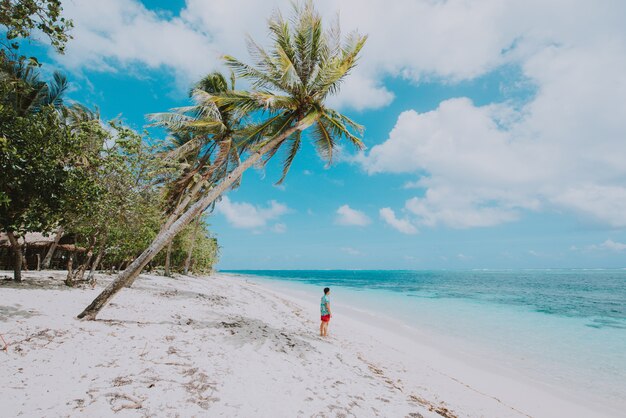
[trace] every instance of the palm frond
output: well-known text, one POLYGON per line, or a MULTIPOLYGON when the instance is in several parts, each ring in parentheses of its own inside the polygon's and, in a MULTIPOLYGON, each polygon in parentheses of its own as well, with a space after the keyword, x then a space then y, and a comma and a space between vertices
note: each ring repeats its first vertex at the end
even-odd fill
POLYGON ((301 139, 302 131, 297 131, 289 140, 290 145, 285 159, 283 162, 283 168, 281 177, 276 184, 279 185, 283 183, 300 148, 301 144, 301 139))
POLYGON ((316 148, 319 154, 322 158, 326 159, 329 166, 332 162, 333 154, 336 144, 331 131, 326 124, 321 118, 315 124, 313 128, 312 135, 316 148))
POLYGON ((53 75, 53 81, 48 84, 47 89, 47 96, 45 100, 42 104, 45 105, 50 105, 57 108, 61 107, 63 104, 63 96, 69 87, 69 83, 66 76, 60 72, 55 71, 53 75))

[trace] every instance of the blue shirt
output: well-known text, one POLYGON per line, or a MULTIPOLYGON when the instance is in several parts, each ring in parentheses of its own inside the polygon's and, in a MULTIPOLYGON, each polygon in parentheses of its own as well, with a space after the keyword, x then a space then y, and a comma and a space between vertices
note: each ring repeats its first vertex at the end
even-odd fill
POLYGON ((327 303, 330 303, 329 297, 326 295, 324 295, 321 299, 321 314, 322 316, 327 315, 331 314, 330 313, 326 306, 327 303))

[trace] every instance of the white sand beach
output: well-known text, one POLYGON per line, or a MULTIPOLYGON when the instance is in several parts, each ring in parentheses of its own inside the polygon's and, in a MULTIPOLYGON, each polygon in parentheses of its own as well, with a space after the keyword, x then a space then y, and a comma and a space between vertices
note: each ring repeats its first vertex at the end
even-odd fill
POLYGON ((382 321, 374 321, 336 302, 328 339, 318 337, 319 311, 318 299, 303 300, 300 296, 239 277, 220 275, 202 278, 141 275, 132 288, 124 289, 102 313, 97 321, 80 321, 74 318, 99 292, 112 276, 100 275, 98 287, 70 289, 62 285, 63 272, 26 272, 23 285, 4 280, 0 288, 0 333, 8 345, 0 355, 1 417, 83 416, 134 416, 348 417, 589 417, 618 416, 581 400, 563 396, 541 386, 481 367, 488 359, 475 365, 454 354, 458 347, 443 350, 382 321))

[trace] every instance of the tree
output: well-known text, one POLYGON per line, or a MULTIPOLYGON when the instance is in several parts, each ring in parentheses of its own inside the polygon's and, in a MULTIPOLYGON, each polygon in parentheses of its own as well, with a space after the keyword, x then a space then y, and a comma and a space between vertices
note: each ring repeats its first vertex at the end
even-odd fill
MULTIPOLYGON (((362 142, 351 131, 360 132, 361 127, 346 117, 324 105, 326 98, 338 91, 341 83, 355 65, 366 38, 356 33, 350 34, 342 44, 340 33, 337 25, 328 31, 323 31, 321 18, 310 1, 301 6, 297 6, 291 24, 278 13, 268 22, 273 44, 271 51, 266 51, 250 39, 249 47, 256 64, 249 65, 227 56, 225 61, 239 76, 249 79, 256 91, 231 91, 213 94, 202 94, 202 99, 207 105, 225 109, 242 118, 252 114, 267 117, 262 123, 252 125, 246 137, 238 141, 236 145, 248 154, 248 158, 227 174, 168 227, 161 231, 146 250, 129 265, 78 317, 93 320, 104 305, 120 290, 138 276, 146 264, 175 236, 239 180, 243 172, 263 159, 268 162, 284 144, 287 148, 287 155, 283 164, 283 175, 279 181, 284 179, 300 147, 303 131, 313 126, 311 138, 321 154, 331 162, 334 149, 340 139, 345 138, 358 147, 362 147, 362 142)), ((213 112, 198 118, 199 122, 213 123, 219 122, 213 112)))
POLYGON ((38 31, 47 36, 51 44, 61 55, 64 51, 65 45, 71 37, 69 33, 73 25, 72 21, 64 18, 62 14, 61 0, 0 0, 0 25, 6 26, 6 36, 8 43, 3 46, 8 49, 18 49, 19 43, 15 40, 30 38, 33 31, 38 31))
POLYGON ((181 170, 175 177, 166 181, 166 206, 165 211, 169 216, 162 229, 169 227, 182 213, 193 202, 240 163, 240 150, 235 142, 247 131, 241 118, 223 106, 216 106, 209 98, 217 94, 232 92, 235 86, 235 79, 233 74, 229 83, 224 75, 214 71, 198 82, 190 92, 190 97, 195 101, 195 105, 176 109, 170 112, 149 115, 155 126, 166 127, 170 132, 169 143, 164 149, 161 155, 181 170))
MULTIPOLYGON (((87 248, 87 255, 72 275, 68 275, 66 283, 71 286, 82 280, 93 256, 97 254, 94 264, 99 264, 106 255, 107 261, 119 266, 126 263, 144 249, 158 232, 162 219, 161 209, 163 196, 159 179, 167 169, 155 152, 156 147, 148 145, 149 141, 134 131, 116 122, 111 123, 107 130, 95 115, 78 115, 72 116, 77 122, 76 131, 89 138, 95 153, 85 151, 85 155, 91 155, 89 163, 89 173, 97 187, 93 194, 84 200, 83 204, 66 210, 67 214, 65 228, 83 245, 87 248)), ((93 272, 88 279, 93 279, 93 272)))
POLYGON ((0 229, 7 231, 15 254, 14 277, 16 281, 21 280, 21 258, 22 250, 17 237, 27 232, 48 232, 63 219, 62 207, 69 201, 77 201, 80 197, 75 190, 85 190, 91 187, 83 169, 75 160, 80 139, 71 134, 66 127, 59 123, 57 113, 51 108, 47 107, 36 113, 20 116, 10 107, 0 103, 0 173, 0 229))

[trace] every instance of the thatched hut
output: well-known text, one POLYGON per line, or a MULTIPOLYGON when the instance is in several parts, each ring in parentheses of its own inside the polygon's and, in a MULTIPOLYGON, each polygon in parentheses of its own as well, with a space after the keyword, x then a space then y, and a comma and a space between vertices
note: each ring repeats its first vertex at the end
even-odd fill
MULTIPOLYGON (((19 238, 19 241, 22 245, 25 261, 24 270, 36 270, 54 244, 56 238, 54 233, 47 236, 40 233, 26 233, 24 237, 19 238)), ((50 268, 55 269, 65 269, 69 258, 73 257, 75 258, 83 254, 87 250, 74 244, 75 237, 71 235, 64 235, 60 239, 55 249, 51 259, 50 268)), ((13 262, 14 258, 12 253, 11 246, 6 233, 0 233, 0 269, 9 270, 13 268, 13 262)))

